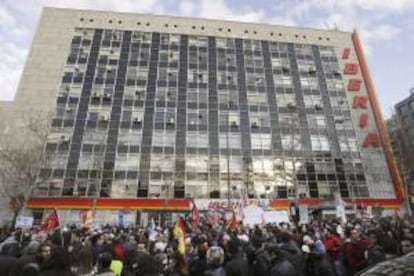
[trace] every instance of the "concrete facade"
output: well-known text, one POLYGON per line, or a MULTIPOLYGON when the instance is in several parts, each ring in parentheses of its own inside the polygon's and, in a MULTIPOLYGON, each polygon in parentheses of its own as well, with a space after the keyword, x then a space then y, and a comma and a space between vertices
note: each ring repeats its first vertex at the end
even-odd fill
MULTIPOLYGON (((297 99, 301 99, 302 93, 300 81, 301 76, 295 60, 301 46, 309 47, 311 56, 315 59, 316 71, 314 78, 318 81, 325 108, 330 111, 325 114, 328 126, 335 128, 335 122, 341 117, 335 114, 333 100, 328 93, 331 89, 340 91, 348 110, 343 114, 348 114, 352 125, 347 134, 339 130, 325 132, 333 141, 329 158, 348 158, 353 176, 343 181, 343 187, 337 189, 343 191, 343 197, 387 199, 395 199, 396 195, 387 165, 383 149, 379 147, 361 147, 368 133, 379 133, 370 98, 363 111, 369 123, 363 128, 359 127, 362 113, 354 107, 354 94, 346 92, 348 82, 354 79, 362 79, 359 95, 369 97, 366 82, 361 69, 351 75, 342 72, 348 63, 360 64, 360 58, 357 54, 351 33, 334 31, 215 20, 132 14, 50 8, 45 8, 40 19, 13 104, 0 105, 0 114, 7 114, 12 129, 16 129, 14 122, 24 113, 55 112, 58 94, 62 88, 62 77, 67 69, 67 59, 71 49, 71 43, 75 36, 88 36, 86 32, 96 33, 101 30, 109 30, 119 32, 127 38, 133 32, 143 32, 151 34, 177 34, 181 36, 181 42, 188 41, 189 37, 208 37, 209 45, 206 50, 210 60, 215 54, 216 48, 209 49, 217 39, 225 38, 236 41, 235 51, 243 50, 246 41, 258 41, 264 52, 270 52, 268 44, 279 43, 287 46, 287 56, 294 71, 293 82, 297 99), (330 74, 322 58, 323 46, 334 50, 333 58, 341 72, 335 89, 330 87, 334 82, 325 78, 330 74), (357 140, 356 151, 343 154, 338 133, 344 133, 344 138, 357 140), (361 179, 356 180, 357 170, 363 171, 361 179), (344 49, 351 49, 349 54, 345 59, 343 55, 344 49)), ((273 158, 279 154, 284 156, 283 150, 273 141, 269 156, 273 158)), ((238 76, 246 74, 243 67, 244 57, 237 56, 237 72, 238 76)), ((301 129, 307 128, 306 121, 308 114, 305 109, 298 112, 302 123, 301 129)), ((214 67, 207 69, 209 75, 208 88, 212 87, 212 79, 217 78, 214 67)), ((304 156, 317 159, 317 155, 310 150, 310 141, 304 141, 309 150, 304 156)), ((239 76, 237 89, 248 89, 239 76)), ((270 133, 276 133, 274 119, 270 118, 272 122, 270 133)), ((288 157, 294 160, 305 157, 298 154, 288 157)), ((271 70, 265 81, 273 83, 271 70)), ((265 67, 271 65, 263 53, 265 67)), ((266 85, 267 96, 271 97, 269 90, 272 86, 266 85)), ((177 96, 186 98, 185 91, 177 96)), ((178 48, 187 54, 190 50, 178 48)), ((316 133, 309 130, 308 136, 316 133)), ((247 140, 242 134, 242 143, 247 140)), ((241 115, 242 122, 244 114, 242 110, 241 115)), ((95 38, 91 35, 92 44, 95 38)), ((184 150, 183 155, 184 161, 186 157, 184 150)), ((300 193, 297 187, 296 196, 300 193)), ((182 65, 186 61, 181 58, 182 65)), ((182 185, 186 185, 184 178, 182 185)), ((153 68, 156 74, 158 69, 153 68)), ((183 76, 188 75, 186 70, 183 76)), ((184 125, 184 134, 187 129, 184 125)), ((139 176, 140 182, 144 181, 139 176)), ((185 196, 184 192, 179 196, 185 196)))

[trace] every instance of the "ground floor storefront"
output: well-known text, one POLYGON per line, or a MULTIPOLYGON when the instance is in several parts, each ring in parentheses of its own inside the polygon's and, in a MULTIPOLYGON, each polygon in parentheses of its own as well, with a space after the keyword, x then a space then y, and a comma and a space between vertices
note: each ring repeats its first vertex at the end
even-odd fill
MULTIPOLYGON (((268 211, 275 211, 286 210, 291 217, 292 212, 299 214, 301 212, 302 216, 311 214, 316 210, 322 210, 331 209, 330 213, 335 214, 335 202, 327 200, 308 198, 302 198, 297 200, 291 199, 277 199, 273 200, 265 199, 229 199, 193 199, 183 198, 179 199, 139 198, 90 198, 68 197, 48 197, 44 198, 33 198, 29 200, 27 206, 35 220, 35 223, 40 223, 49 209, 57 209, 62 224, 81 224, 85 219, 85 212, 89 212, 93 211, 93 222, 94 226, 99 226, 104 224, 129 226, 132 225, 146 225, 152 220, 157 224, 163 224, 167 222, 173 222, 177 216, 190 213, 195 206, 202 213, 214 211, 224 211, 231 212, 232 209, 237 209, 248 206, 255 206, 268 211)), ((360 199, 356 200, 345 200, 343 201, 347 208, 346 214, 356 214, 360 209, 371 210, 382 210, 389 214, 400 209, 402 203, 397 200, 391 199, 360 199)))

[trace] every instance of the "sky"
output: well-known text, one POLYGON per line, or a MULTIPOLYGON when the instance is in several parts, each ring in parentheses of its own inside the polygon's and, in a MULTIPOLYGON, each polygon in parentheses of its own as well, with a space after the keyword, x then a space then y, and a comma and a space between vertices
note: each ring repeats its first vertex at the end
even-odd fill
POLYGON ((323 28, 328 29, 337 28, 342 31, 352 31, 355 27, 359 31, 367 57, 371 75, 374 81, 384 117, 389 117, 395 104, 409 95, 409 88, 414 86, 414 27, 414 0, 261 0, 228 0, 201 0, 195 1, 181 0, 46 0, 0 0, 0 100, 11 101, 14 97, 18 83, 43 6, 67 8, 88 9, 111 11, 168 15, 232 20, 280 25, 323 28))

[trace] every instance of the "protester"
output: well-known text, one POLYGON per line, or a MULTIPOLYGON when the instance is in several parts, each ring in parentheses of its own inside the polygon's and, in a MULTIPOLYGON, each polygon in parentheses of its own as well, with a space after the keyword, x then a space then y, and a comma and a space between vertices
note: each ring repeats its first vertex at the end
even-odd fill
POLYGON ((29 275, 38 276, 56 275, 61 276, 72 275, 89 276, 93 275, 116 276, 196 276, 200 275, 233 276, 276 276, 280 275, 295 276, 339 276, 364 274, 378 266, 383 268, 397 264, 403 272, 404 261, 411 260, 414 253, 414 235, 413 218, 384 217, 363 220, 358 218, 350 219, 346 224, 340 221, 314 218, 306 225, 296 225, 292 223, 245 225, 239 221, 222 218, 208 219, 205 214, 201 214, 197 223, 193 219, 181 218, 180 224, 156 225, 153 220, 148 227, 135 225, 127 226, 103 225, 99 227, 85 227, 72 225, 55 227, 49 229, 1 230, 0 275, 11 276, 29 275))

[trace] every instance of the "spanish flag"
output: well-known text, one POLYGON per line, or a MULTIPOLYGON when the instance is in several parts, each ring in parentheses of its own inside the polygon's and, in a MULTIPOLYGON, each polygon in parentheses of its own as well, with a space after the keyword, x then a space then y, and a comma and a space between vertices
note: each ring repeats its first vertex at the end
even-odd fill
POLYGON ((185 231, 184 222, 182 218, 180 216, 177 221, 173 230, 173 234, 174 236, 178 241, 178 251, 183 255, 185 255, 185 247, 186 249, 185 242, 185 231))

